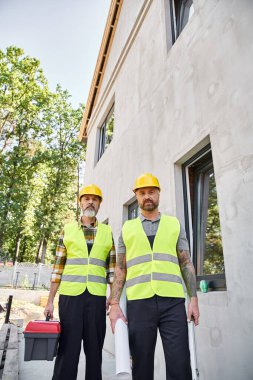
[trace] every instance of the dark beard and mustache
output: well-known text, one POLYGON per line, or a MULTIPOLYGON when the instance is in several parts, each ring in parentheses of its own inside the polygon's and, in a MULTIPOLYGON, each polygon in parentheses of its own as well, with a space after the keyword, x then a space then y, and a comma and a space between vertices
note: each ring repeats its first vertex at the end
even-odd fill
POLYGON ((146 211, 151 211, 155 210, 158 206, 158 203, 153 201, 154 200, 149 200, 151 199, 147 200, 144 202, 143 203, 141 206, 140 204, 140 208, 146 211))

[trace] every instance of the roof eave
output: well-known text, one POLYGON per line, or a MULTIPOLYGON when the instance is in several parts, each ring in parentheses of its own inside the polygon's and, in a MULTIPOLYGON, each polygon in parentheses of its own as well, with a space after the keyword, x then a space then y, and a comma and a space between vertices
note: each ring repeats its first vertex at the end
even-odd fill
POLYGON ((123 0, 111 0, 110 10, 108 15, 104 33, 99 52, 91 85, 89 92, 88 98, 83 115, 83 117, 79 134, 79 140, 83 142, 87 142, 87 130, 89 121, 91 117, 92 112, 97 100, 106 66, 109 54, 114 36, 122 5, 123 0))

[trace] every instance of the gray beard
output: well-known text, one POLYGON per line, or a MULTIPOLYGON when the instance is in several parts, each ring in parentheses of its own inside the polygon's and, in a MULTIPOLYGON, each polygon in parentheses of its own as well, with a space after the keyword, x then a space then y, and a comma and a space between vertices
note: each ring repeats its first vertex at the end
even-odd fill
POLYGON ((85 209, 87 210, 82 211, 83 216, 91 218, 96 216, 96 214, 95 210, 89 209, 85 209))

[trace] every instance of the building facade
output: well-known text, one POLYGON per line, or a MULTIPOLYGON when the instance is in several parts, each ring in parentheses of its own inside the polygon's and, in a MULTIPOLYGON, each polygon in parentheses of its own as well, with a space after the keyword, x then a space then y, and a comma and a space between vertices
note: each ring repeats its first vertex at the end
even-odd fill
MULTIPOLYGON (((195 329, 199 379, 204 380, 253 380, 253 295, 252 288, 253 248, 252 229, 253 196, 253 41, 253 8, 251 0, 179 0, 112 0, 110 11, 92 84, 84 115, 80 138, 87 139, 87 150, 85 183, 95 183, 101 187, 104 197, 99 216, 100 220, 110 222, 116 242, 124 221, 137 215, 138 211, 132 189, 135 178, 143 173, 150 172, 158 177, 161 185, 160 211, 177 216, 186 229, 197 274, 199 291, 200 325, 195 329), (203 288, 208 283, 208 292, 203 288)), ((160 341, 156 353, 156 379, 166 379, 160 341)), ((106 343, 111 350, 113 340, 108 331, 106 343)))

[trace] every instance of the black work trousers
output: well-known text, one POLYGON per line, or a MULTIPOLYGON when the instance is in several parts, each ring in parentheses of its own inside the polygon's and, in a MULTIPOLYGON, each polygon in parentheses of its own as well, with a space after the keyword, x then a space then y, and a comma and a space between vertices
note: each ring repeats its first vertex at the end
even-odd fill
POLYGON ((100 296, 95 296, 89 293, 86 288, 85 292, 77 296, 70 296, 60 295, 59 300, 59 314, 61 325, 61 333, 57 355, 54 369, 53 380, 76 380, 81 346, 83 340, 83 347, 86 358, 86 369, 85 380, 102 380, 101 368, 102 362, 102 350, 105 336, 106 326, 106 297, 100 296))
POLYGON ((175 298, 161 297, 156 295, 149 299, 127 301, 127 310, 129 334, 129 341, 133 364, 133 371, 132 369, 133 380, 153 380, 154 376, 154 356, 157 337, 157 329, 159 329, 164 351, 166 366, 166 380, 191 380, 192 378, 190 363, 190 356, 188 340, 188 327, 184 302, 185 300, 181 298, 175 298))

